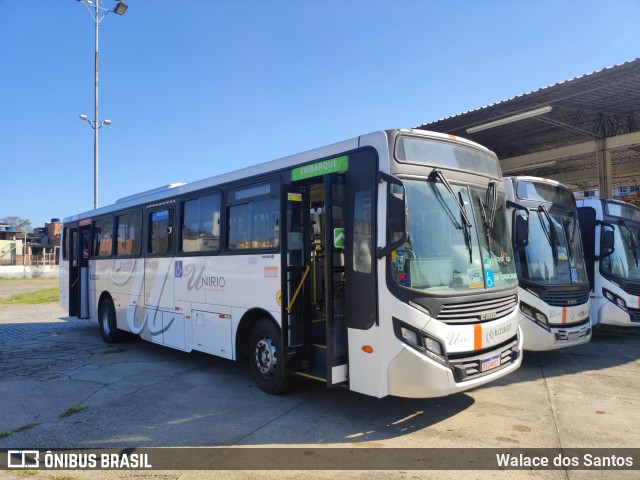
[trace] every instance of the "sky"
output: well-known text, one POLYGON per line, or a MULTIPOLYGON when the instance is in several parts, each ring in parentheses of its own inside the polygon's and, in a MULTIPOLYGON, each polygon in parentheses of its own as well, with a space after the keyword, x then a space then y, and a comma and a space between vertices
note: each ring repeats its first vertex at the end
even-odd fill
MULTIPOLYGON (((125 196, 177 182, 190 182, 388 128, 408 128, 461 113, 640 57, 640 0, 539 0, 533 3, 508 0, 244 0, 129 0, 126 15, 107 14, 99 26, 99 120, 110 119, 112 124, 99 129, 99 206, 106 206, 125 196)), ((94 93, 94 23, 85 6, 78 0, 0 0, 0 217, 15 216, 29 219, 35 228, 54 218, 66 217, 93 209, 93 130, 78 114, 93 118, 94 93)), ((114 8, 116 1, 103 0, 104 7, 114 8)))

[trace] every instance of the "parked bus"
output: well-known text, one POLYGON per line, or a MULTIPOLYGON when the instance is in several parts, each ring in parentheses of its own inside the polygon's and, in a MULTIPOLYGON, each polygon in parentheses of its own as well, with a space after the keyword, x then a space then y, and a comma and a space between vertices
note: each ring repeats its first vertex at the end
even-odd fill
POLYGON ((519 282, 520 311, 525 350, 540 351, 557 349, 586 343, 591 340, 592 329, 589 317, 589 300, 590 292, 581 240, 575 199, 570 189, 556 181, 534 177, 504 177, 508 217, 513 234, 515 261, 519 282))
POLYGON ((369 134, 329 146, 189 184, 178 184, 118 200, 115 204, 65 219, 62 264, 60 280, 61 302, 71 315, 96 321, 106 343, 118 340, 122 332, 133 332, 144 339, 188 352, 195 350, 234 360, 247 359, 256 382, 267 393, 281 393, 295 376, 306 376, 372 396, 438 397, 475 387, 513 372, 521 363, 521 335, 518 324, 517 280, 507 223, 500 167, 495 154, 477 144, 452 136, 415 130, 391 130, 369 134))
POLYGON ((604 324, 616 326, 640 326, 640 208, 630 204, 614 200, 603 200, 596 198, 585 198, 577 200, 581 232, 586 254, 588 278, 591 289, 591 317, 593 325, 604 324))

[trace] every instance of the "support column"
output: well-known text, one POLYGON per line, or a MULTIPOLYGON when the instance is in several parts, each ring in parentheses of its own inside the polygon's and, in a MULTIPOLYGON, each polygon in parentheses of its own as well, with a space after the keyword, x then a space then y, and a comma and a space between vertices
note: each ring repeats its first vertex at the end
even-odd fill
POLYGON ((597 141, 597 159, 599 182, 599 197, 603 199, 611 199, 613 195, 613 184, 612 171, 611 152, 607 147, 607 139, 604 138, 597 141))

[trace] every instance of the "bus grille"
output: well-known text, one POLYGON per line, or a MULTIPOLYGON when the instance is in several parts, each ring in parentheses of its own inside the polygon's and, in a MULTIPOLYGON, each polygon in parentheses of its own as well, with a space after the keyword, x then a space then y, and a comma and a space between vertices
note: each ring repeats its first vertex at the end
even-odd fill
POLYGON ((634 282, 620 282, 621 287, 627 294, 636 296, 640 296, 640 284, 638 284, 634 282))
POLYGON ((463 358, 457 358, 458 355, 449 354, 450 363, 454 370, 454 377, 456 382, 461 382, 484 376, 495 372, 507 367, 515 362, 520 354, 517 337, 513 337, 512 339, 505 342, 494 349, 484 351, 479 355, 463 358), (499 366, 484 372, 481 371, 482 361, 494 357, 499 355, 501 360, 499 366))
POLYGON ((552 306, 562 307, 585 304, 589 299, 590 293, 588 289, 583 291, 548 291, 542 298, 543 301, 552 306))
POLYGON ((517 295, 511 295, 494 299, 474 302, 443 305, 436 317, 439 320, 447 324, 463 324, 487 322, 504 317, 514 311, 517 306, 518 299, 517 295))
POLYGON ((640 310, 638 309, 631 308, 627 308, 627 310, 630 316, 630 321, 634 323, 640 323, 640 310))

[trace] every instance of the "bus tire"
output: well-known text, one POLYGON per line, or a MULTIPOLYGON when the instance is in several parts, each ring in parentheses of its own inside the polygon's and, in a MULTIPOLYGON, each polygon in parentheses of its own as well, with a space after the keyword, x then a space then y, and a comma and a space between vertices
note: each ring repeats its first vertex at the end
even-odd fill
POLYGON ((285 372, 284 363, 284 357, 280 332, 274 323, 269 318, 261 318, 255 324, 252 329, 250 339, 250 368, 255 381, 259 388, 267 393, 275 395, 283 393, 291 386, 291 375, 285 372))
POLYGON ((105 299, 100 304, 98 314, 98 321, 101 335, 104 341, 109 344, 119 341, 121 338, 121 332, 117 329, 115 309, 113 302, 109 299, 105 299))

